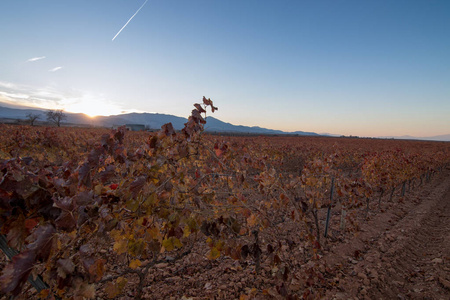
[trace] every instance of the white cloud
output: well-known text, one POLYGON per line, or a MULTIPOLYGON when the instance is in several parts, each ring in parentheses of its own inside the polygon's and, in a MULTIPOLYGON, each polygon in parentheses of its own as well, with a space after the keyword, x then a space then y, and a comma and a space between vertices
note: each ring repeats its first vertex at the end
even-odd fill
POLYGON ((100 94, 93 94, 86 91, 72 90, 64 91, 58 90, 51 86, 41 87, 37 88, 32 86, 20 85, 0 81, 0 102, 6 103, 12 105, 17 105, 47 109, 63 109, 68 112, 83 113, 93 116, 98 115, 106 115, 119 114, 123 112, 123 107, 106 99, 104 95, 100 94))
POLYGON ((50 72, 55 72, 63 68, 62 66, 58 66, 58 67, 53 68, 48 71, 50 72))
POLYGON ((37 61, 43 59, 47 58, 45 57, 47 56, 44 56, 40 57, 34 57, 27 60, 27 62, 32 62, 37 61))
POLYGON ((4 82, 0 81, 0 87, 11 89, 17 88, 16 87, 16 85, 12 83, 6 82, 4 82))
POLYGON ((55 90, 50 87, 38 88, 33 87, 24 85, 17 85, 12 83, 4 82, 0 82, 0 97, 2 101, 12 104, 27 106, 31 106, 43 108, 58 108, 60 107, 59 103, 65 98, 63 93, 55 90))
POLYGON ((13 99, 28 99, 29 97, 30 96, 26 94, 16 93, 12 93, 1 91, 0 90, 0 95, 1 95, 8 98, 13 99))

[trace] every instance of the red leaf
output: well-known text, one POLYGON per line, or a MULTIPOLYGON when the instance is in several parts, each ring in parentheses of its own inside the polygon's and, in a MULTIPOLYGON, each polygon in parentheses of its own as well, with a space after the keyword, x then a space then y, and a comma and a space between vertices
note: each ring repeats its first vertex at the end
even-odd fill
POLYGON ((38 223, 38 219, 36 218, 32 218, 34 219, 29 219, 25 220, 25 228, 29 231, 31 231, 38 223))

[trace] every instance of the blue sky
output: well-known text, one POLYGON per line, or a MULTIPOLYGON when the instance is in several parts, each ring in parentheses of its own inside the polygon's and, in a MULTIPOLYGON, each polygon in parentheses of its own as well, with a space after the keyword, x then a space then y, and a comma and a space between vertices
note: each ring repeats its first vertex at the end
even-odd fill
POLYGON ((79 0, 75 1, 47 0, 1 0, 0 5, 1 16, 0 21, 0 101, 95 114, 114 114, 127 111, 158 112, 188 117, 194 103, 200 101, 203 96, 210 97, 220 109, 213 115, 226 122, 291 131, 299 130, 365 136, 400 135, 430 136, 450 133, 450 1, 339 1, 333 1, 193 0, 149 1, 112 42, 114 36, 145 1, 141 0, 79 0))

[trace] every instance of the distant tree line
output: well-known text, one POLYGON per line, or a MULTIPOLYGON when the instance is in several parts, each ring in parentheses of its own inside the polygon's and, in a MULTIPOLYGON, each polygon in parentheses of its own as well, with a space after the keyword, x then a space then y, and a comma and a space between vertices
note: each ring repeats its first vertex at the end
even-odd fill
POLYGON ((35 122, 40 118, 40 115, 38 114, 30 113, 26 115, 27 120, 30 125, 33 126, 34 126, 35 122))
POLYGON ((47 111, 46 115, 47 117, 47 121, 54 124, 58 127, 60 127, 63 120, 67 119, 67 117, 64 113, 63 110, 49 110, 51 111, 47 111))

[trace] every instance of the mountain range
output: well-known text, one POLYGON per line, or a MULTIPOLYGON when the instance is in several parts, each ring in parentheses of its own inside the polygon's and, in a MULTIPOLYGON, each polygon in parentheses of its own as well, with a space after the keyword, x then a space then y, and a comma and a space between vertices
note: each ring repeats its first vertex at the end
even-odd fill
MULTIPOLYGON (((65 112, 66 116, 65 123, 77 125, 81 125, 105 127, 111 127, 129 124, 136 124, 143 125, 149 129, 159 129, 163 125, 170 122, 176 130, 181 130, 188 119, 168 114, 150 113, 131 113, 107 116, 98 116, 93 118, 81 113, 69 113, 65 112)), ((208 115, 205 130, 209 132, 237 134, 251 134, 292 135, 315 136, 341 136, 334 134, 320 134, 312 132, 299 131, 291 132, 286 132, 279 130, 269 129, 256 126, 252 126, 234 125, 230 123, 224 122, 208 115)), ((12 122, 18 120, 26 120, 29 113, 41 116, 37 120, 41 122, 46 120, 46 110, 33 108, 12 106, 7 105, 0 105, 0 120, 12 122)), ((450 141, 450 134, 442 135, 428 137, 400 136, 383 136, 377 138, 388 139, 403 139, 418 140, 441 141, 450 141)))
MULTIPOLYGON (((131 113, 107 116, 98 116, 93 118, 81 113, 69 113, 65 112, 66 118, 63 123, 105 127, 111 127, 129 124, 136 124, 143 125, 149 129, 160 129, 162 125, 170 122, 176 130, 182 129, 187 121, 186 118, 166 114, 152 113, 131 113)), ((205 130, 209 132, 240 134, 283 134, 296 135, 319 136, 319 134, 312 132, 297 131, 293 132, 286 132, 279 130, 268 129, 256 126, 250 127, 251 126, 235 125, 224 122, 208 115, 205 130)), ((39 115, 38 121, 42 122, 46 120, 46 110, 31 108, 19 108, 0 106, 0 119, 19 120, 26 120, 29 114, 39 115)))

